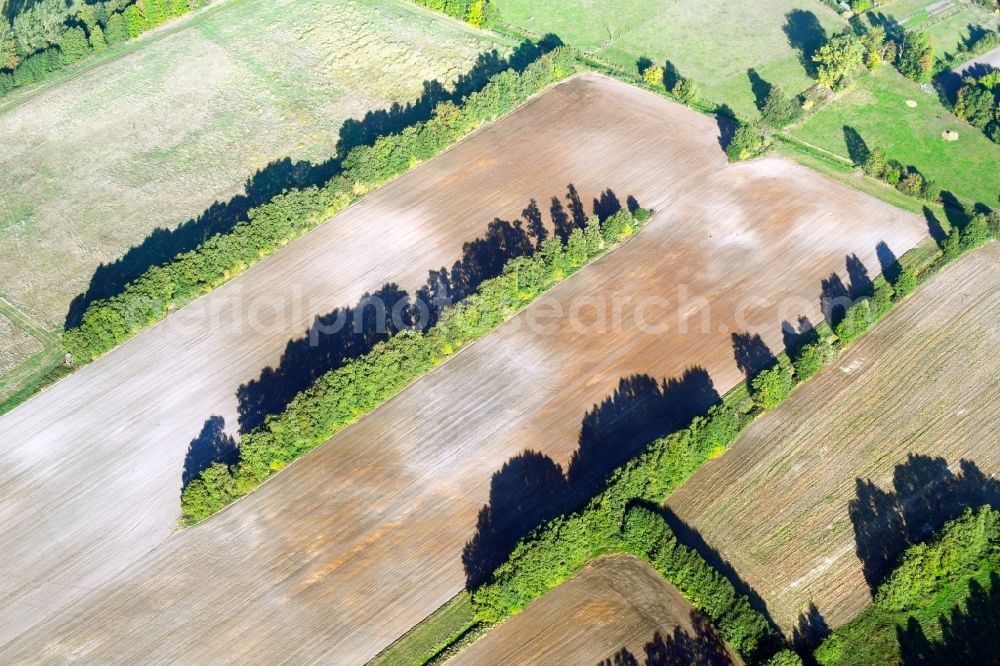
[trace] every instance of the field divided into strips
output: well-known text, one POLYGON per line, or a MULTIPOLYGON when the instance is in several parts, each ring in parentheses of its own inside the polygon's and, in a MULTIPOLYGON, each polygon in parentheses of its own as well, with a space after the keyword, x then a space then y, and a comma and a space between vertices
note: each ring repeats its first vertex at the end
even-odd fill
POLYGON ((667 506, 727 562, 762 599, 775 621, 791 633, 812 604, 818 609, 807 624, 838 626, 851 619, 870 603, 869 583, 884 575, 906 539, 921 540, 942 523, 940 512, 1000 499, 995 478, 1000 471, 1000 366, 995 362, 1000 333, 1000 244, 994 243, 961 259, 925 286, 821 374, 797 390, 784 404, 752 425, 722 458, 711 462, 691 477, 670 499, 667 506))
POLYGON ((720 666, 739 663, 738 657, 729 649, 708 623, 673 586, 642 560, 626 555, 616 555, 595 560, 575 576, 531 604, 522 612, 490 631, 450 662, 455 665, 518 664, 697 664, 705 666, 720 666))
POLYGON ((711 101, 728 104, 740 114, 755 115, 755 97, 747 70, 752 68, 766 81, 779 84, 788 92, 798 93, 813 84, 800 61, 800 53, 790 43, 812 43, 817 30, 830 34, 844 28, 844 21, 818 0, 708 0, 701 2, 676 0, 495 0, 501 19, 515 27, 538 34, 553 32, 566 42, 633 71, 638 58, 645 57, 660 65, 669 59, 683 75, 693 78, 701 84, 703 96, 711 101))
MULTIPOLYGON (((248 188, 248 179, 261 172, 251 187, 255 193, 280 187, 288 172, 268 165, 283 159, 318 164, 335 155, 341 124, 348 118, 361 119, 368 111, 418 99, 427 80, 448 84, 473 67, 478 53, 509 43, 399 0, 249 0, 225 9, 91 71, 0 114, 0 291, 14 306, 49 329, 62 327, 73 298, 86 290, 100 264, 115 261, 160 228, 158 239, 130 259, 137 261, 179 242, 163 232, 198 217, 216 202, 228 202, 248 188)), ((0 346, 8 346, 13 338, 0 336, 0 346)))
MULTIPOLYGON (((496 502, 483 534, 506 534, 589 483, 628 452, 620 428, 639 410, 653 410, 656 430, 698 409, 741 381, 731 335, 753 324, 772 351, 782 346, 781 321, 803 315, 818 322, 821 282, 835 272, 847 283, 846 256, 877 273, 876 247, 881 241, 897 256, 926 237, 926 222, 778 158, 726 165, 715 121, 661 98, 603 77, 584 75, 555 87, 529 105, 382 189, 333 221, 12 413, 0 426, 7 440, 0 466, 17 468, 25 485, 4 492, 15 499, 1 541, 16 571, 6 579, 4 625, 13 641, 0 650, 0 661, 40 654, 103 661, 130 659, 200 661, 222 653, 234 659, 364 662, 459 592, 467 582, 461 556, 486 502, 496 502), (409 290, 460 250, 450 240, 475 220, 512 219, 534 197, 548 223, 551 196, 562 206, 568 181, 574 183, 587 205, 605 187, 659 211, 635 238, 555 288, 497 330, 468 348, 220 514, 171 538, 185 448, 210 416, 220 414, 231 427, 236 406, 228 392, 248 373, 247 360, 276 338, 225 332, 229 293, 286 283, 311 295, 334 292, 364 258, 369 290, 379 274, 409 290), (58 585, 113 575, 117 578, 81 600, 58 585), (47 624, 33 606, 41 599, 61 598, 67 611, 47 624), (110 394, 83 414, 71 395, 99 389, 110 394), (103 568, 88 558, 66 567, 63 549, 101 554, 103 568), (579 448, 572 489, 560 491, 560 477, 579 448), (211 314, 224 325, 192 331, 183 324, 211 314), (50 416, 59 422, 42 435, 30 433, 31 424, 50 416), (123 375, 161 378, 155 387, 143 378, 108 390, 123 375), (523 489, 516 480, 521 473, 540 483, 523 489), (390 257, 370 267, 375 247, 390 257), (59 432, 82 432, 65 444, 59 432), (106 535, 124 525, 131 528, 109 540, 106 535), (105 423, 129 424, 108 434, 105 423), (491 479, 509 460, 508 472, 491 479)), ((639 446, 658 434, 645 428, 630 435, 629 445, 639 446)), ((339 287, 338 305, 361 293, 339 287)))

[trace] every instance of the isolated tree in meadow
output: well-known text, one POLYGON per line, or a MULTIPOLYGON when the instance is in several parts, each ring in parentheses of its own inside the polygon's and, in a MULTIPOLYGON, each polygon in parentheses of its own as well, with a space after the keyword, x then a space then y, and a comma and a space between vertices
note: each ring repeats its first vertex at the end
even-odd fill
POLYGON ((9 22, 6 17, 0 16, 0 70, 13 70, 19 62, 19 57, 17 51, 16 40, 9 22))
POLYGON ((819 84, 834 90, 840 90, 852 76, 864 67, 865 48, 860 38, 850 33, 845 33, 833 37, 819 48, 812 59, 817 63, 819 84))
POLYGON ((786 94, 780 86, 775 83, 771 89, 765 100, 761 113, 762 117, 767 124, 776 128, 784 127, 798 118, 802 113, 801 107, 796 99, 786 94))
POLYGON ((933 71, 934 61, 934 46, 933 39, 925 33, 914 32, 906 34, 899 58, 899 71, 912 80, 923 83, 929 81, 933 71))

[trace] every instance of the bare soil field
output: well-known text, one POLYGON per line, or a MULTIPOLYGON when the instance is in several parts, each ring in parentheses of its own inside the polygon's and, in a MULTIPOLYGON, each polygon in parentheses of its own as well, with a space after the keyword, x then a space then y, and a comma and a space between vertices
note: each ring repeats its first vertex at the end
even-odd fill
MULTIPOLYGON (((467 581, 461 555, 491 494, 491 476, 513 457, 564 468, 582 445, 573 481, 583 483, 629 451, 601 442, 602 428, 615 429, 638 403, 681 417, 741 381, 731 335, 752 325, 775 352, 782 346, 781 320, 805 315, 817 322, 821 280, 843 270, 848 254, 877 272, 876 245, 881 242, 898 255, 925 237, 925 222, 782 159, 765 159, 727 167, 714 120, 613 80, 590 75, 573 78, 434 160, 410 172, 338 217, 0 420, 1 559, 10 564, 1 584, 3 639, 37 626, 4 648, 0 660, 35 655, 95 660, 245 658, 364 662, 459 591, 467 581), (532 197, 546 206, 569 183, 588 201, 607 188, 660 211, 636 238, 549 292, 529 308, 437 369, 227 510, 173 537, 185 451, 208 417, 220 415, 231 431, 237 418, 236 387, 278 360, 286 339, 299 336, 316 313, 355 303, 363 293, 390 281, 413 291, 433 269, 459 258, 463 242, 483 233, 490 218, 515 218, 532 197), (272 314, 268 328, 245 323, 262 302, 272 314), (697 365, 679 386, 665 383, 697 365), (581 419, 591 414, 581 443, 581 419)), ((494 490, 496 528, 509 531, 511 496, 529 513, 554 505, 545 485, 507 495, 502 478, 494 490)), ((669 423, 660 418, 631 442, 641 443, 669 423)))
MULTIPOLYGON (((73 298, 86 291, 98 266, 115 261, 159 229, 155 242, 130 256, 132 264, 181 241, 166 232, 247 191, 254 196, 286 186, 290 171, 272 166, 281 159, 302 163, 299 174, 335 155, 340 129, 346 118, 362 119, 366 112, 416 100, 430 80, 447 85, 472 68, 478 54, 497 45, 486 35, 398 0, 293 0, 286 2, 251 1, 229 7, 0 114, 0 289, 15 306, 49 328, 62 327, 73 298)), ((216 226, 226 229, 221 205, 211 211, 216 226)), ((196 226, 212 226, 203 218, 196 226)))
POLYGON ((537 600, 520 613, 489 632, 448 663, 455 664, 603 664, 645 663, 650 664, 738 664, 738 658, 704 619, 673 586, 643 561, 629 555, 617 555, 596 560, 575 576, 537 600), (630 656, 643 662, 628 660, 630 656))
POLYGON ((960 260, 902 305, 823 373, 803 386, 777 410, 756 422, 723 457, 706 465, 674 494, 667 505, 756 591, 777 623, 790 632, 798 628, 800 612, 811 616, 810 625, 840 626, 870 604, 870 585, 877 584, 905 543, 925 538, 929 529, 940 525, 944 516, 965 505, 1000 501, 995 475, 1000 474, 1000 369, 995 355, 1000 336, 1000 245, 995 243, 960 260))

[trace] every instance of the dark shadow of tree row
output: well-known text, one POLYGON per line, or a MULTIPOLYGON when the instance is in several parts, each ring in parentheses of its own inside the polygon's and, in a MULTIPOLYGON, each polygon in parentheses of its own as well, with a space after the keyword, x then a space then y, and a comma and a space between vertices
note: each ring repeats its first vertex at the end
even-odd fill
MULTIPOLYGON (((301 337, 289 340, 277 366, 263 368, 258 377, 237 388, 239 431, 247 432, 263 424, 267 416, 282 412, 292 399, 322 375, 369 351, 379 342, 407 327, 425 330, 434 324, 443 308, 471 294, 486 280, 498 276, 510 259, 535 253, 551 232, 564 240, 574 228, 585 226, 587 217, 584 204, 575 186, 569 183, 564 202, 556 195, 550 199, 549 210, 551 223, 547 225, 537 202, 533 198, 522 212, 523 220, 507 221, 496 219, 488 225, 486 235, 464 244, 462 256, 451 267, 430 270, 427 283, 416 292, 415 298, 430 309, 425 313, 414 307, 414 299, 396 284, 388 283, 375 292, 365 294, 355 306, 338 308, 317 318, 301 337), (390 316, 394 309, 400 313, 399 319, 390 316)), ((214 462, 232 464, 238 461, 238 447, 226 433, 222 416, 212 415, 205 423, 201 432, 189 445, 182 476, 183 488, 214 462)), ((609 187, 592 201, 592 210, 602 220, 623 208, 618 197, 609 187)), ((640 204, 630 195, 625 204, 634 212, 640 204)))
POLYGON ((462 557, 469 589, 478 586, 507 558, 517 542, 538 525, 577 508, 597 493, 610 472, 638 454, 649 442, 685 426, 694 417, 721 401, 709 375, 703 368, 691 367, 678 378, 658 380, 648 375, 635 375, 621 379, 617 391, 586 413, 581 424, 577 448, 566 471, 548 455, 529 449, 511 458, 492 476, 489 503, 480 510, 474 535, 464 547, 462 557))
POLYGON ((656 630, 651 640, 645 644, 643 650, 645 657, 644 661, 640 662, 638 657, 626 648, 619 649, 613 656, 598 662, 597 666, 638 666, 642 663, 646 666, 725 666, 733 663, 724 642, 706 619, 698 611, 692 610, 690 616, 692 627, 691 632, 678 626, 665 636, 656 630))
POLYGON ((928 540, 948 521, 959 517, 966 508, 987 504, 1000 509, 1000 481, 983 473, 973 461, 960 459, 957 472, 952 470, 944 458, 910 454, 906 461, 896 466, 891 490, 882 490, 869 480, 856 478, 856 496, 849 504, 849 514, 854 528, 857 555, 862 563, 865 578, 873 595, 898 562, 902 554, 909 546, 928 540))
MULTIPOLYGON (((498 276, 509 260, 535 253, 550 233, 537 203, 533 198, 522 212, 523 220, 508 221, 497 218, 490 223, 484 236, 464 244, 461 258, 450 267, 430 270, 426 283, 412 296, 395 284, 387 284, 374 293, 365 294, 355 306, 338 308, 315 319, 303 336, 289 341, 277 366, 264 368, 258 377, 240 386, 237 391, 240 432, 246 432, 263 424, 268 415, 280 413, 294 397, 322 375, 369 351, 378 343, 406 328, 425 330, 434 324, 444 308, 473 294, 484 281, 498 276)), ((553 233, 565 239, 572 229, 585 225, 584 206, 574 185, 567 185, 566 209, 556 195, 551 198, 550 209, 553 233)), ((594 213, 603 220, 623 207, 612 190, 606 189, 593 203, 594 213)), ((633 197, 628 197, 628 205, 634 208, 638 205, 633 197)))
POLYGON ((437 80, 423 82, 423 94, 416 101, 403 105, 396 103, 387 109, 368 112, 362 119, 349 119, 341 126, 336 155, 322 162, 294 161, 287 157, 272 162, 246 180, 243 192, 224 202, 217 201, 199 215, 172 229, 156 228, 144 240, 115 261, 98 266, 86 290, 74 298, 69 307, 64 324, 65 328, 78 327, 88 306, 96 300, 109 298, 118 294, 152 267, 168 263, 180 254, 193 250, 213 236, 231 231, 236 225, 247 220, 248 212, 290 189, 324 184, 340 172, 341 161, 354 147, 373 144, 379 137, 398 132, 410 125, 429 119, 438 103, 446 101, 458 102, 470 94, 482 89, 492 76, 507 69, 521 71, 541 54, 559 45, 559 38, 549 37, 536 44, 529 41, 522 42, 509 57, 504 58, 495 49, 480 54, 470 71, 460 76, 449 90, 437 80))
POLYGON ((949 664, 955 666, 980 666, 1000 663, 1000 578, 1000 574, 991 571, 988 587, 984 588, 976 579, 968 582, 969 593, 963 604, 954 606, 947 614, 940 614, 938 620, 942 637, 928 638, 923 628, 917 620, 911 616, 905 627, 897 625, 897 638, 900 648, 901 666, 937 666, 941 664, 949 664))

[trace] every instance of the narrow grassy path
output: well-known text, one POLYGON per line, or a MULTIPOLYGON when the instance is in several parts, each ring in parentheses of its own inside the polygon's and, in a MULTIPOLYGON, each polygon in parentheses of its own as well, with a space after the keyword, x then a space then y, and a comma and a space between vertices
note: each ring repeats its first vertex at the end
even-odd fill
POLYGON ((0 377, 0 415, 9 411, 45 386, 72 370, 62 367, 63 352, 60 348, 58 331, 47 329, 0 295, 0 314, 6 317, 16 326, 28 333, 39 341, 43 347, 41 351, 27 358, 20 364, 0 377))

